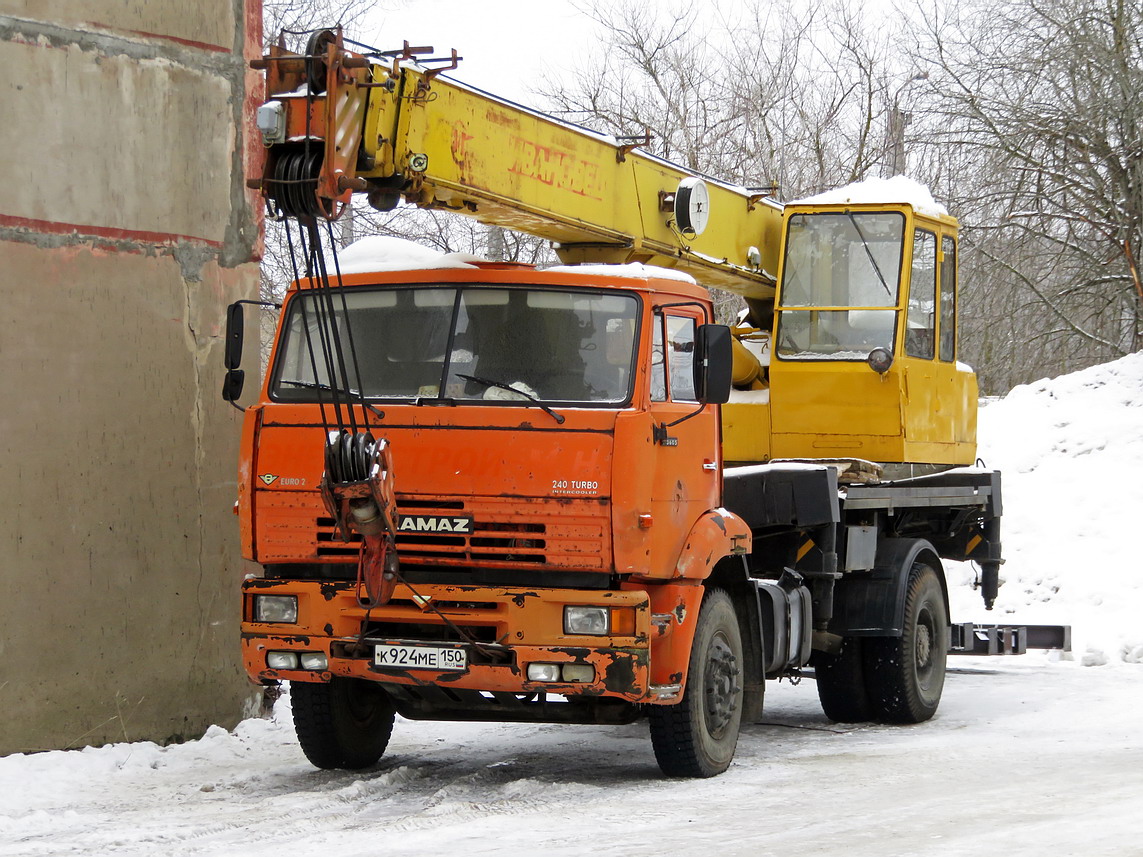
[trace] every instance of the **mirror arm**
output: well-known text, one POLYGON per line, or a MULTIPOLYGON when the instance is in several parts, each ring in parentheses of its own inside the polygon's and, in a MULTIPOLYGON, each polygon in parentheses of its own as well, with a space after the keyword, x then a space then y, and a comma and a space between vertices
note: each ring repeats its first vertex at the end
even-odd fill
POLYGON ((699 403, 697 409, 669 423, 661 424, 661 428, 664 430, 678 425, 700 414, 708 405, 708 403, 699 403))

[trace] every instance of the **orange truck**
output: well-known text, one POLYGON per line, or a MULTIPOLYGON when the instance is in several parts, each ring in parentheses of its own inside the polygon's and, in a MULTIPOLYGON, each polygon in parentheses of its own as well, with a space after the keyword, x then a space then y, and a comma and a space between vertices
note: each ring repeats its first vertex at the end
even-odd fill
MULTIPOLYGON (((647 718, 656 759, 667 776, 712 777, 731 764, 741 725, 761 716, 766 681, 813 671, 823 710, 834 720, 915 723, 931 717, 940 702, 948 648, 979 650, 986 631, 950 623, 942 558, 979 560, 986 603, 996 597, 1001 506, 999 474, 974 467, 976 383, 971 370, 956 361, 956 221, 910 199, 779 204, 763 193, 691 174, 636 145, 568 125, 453 81, 422 50, 349 52, 337 30, 315 34, 302 54, 277 47, 263 60, 270 98, 256 116, 269 153, 259 186, 275 215, 297 222, 304 244, 257 401, 245 409, 237 506, 244 554, 263 570, 243 583, 242 644, 246 671, 260 685, 289 681, 296 732, 307 757, 320 768, 361 768, 375 763, 386 750, 397 712, 406 718, 616 724, 647 718), (324 251, 318 224, 336 218, 356 192, 383 210, 405 201, 548 237, 566 264, 555 267, 449 259, 405 267, 324 251), (733 326, 717 324, 707 285, 742 294, 747 308, 733 326)), ((243 387, 241 306, 228 319, 226 399, 237 402, 243 387)), ((1013 649, 1029 644, 1023 632, 990 629, 1013 649)))

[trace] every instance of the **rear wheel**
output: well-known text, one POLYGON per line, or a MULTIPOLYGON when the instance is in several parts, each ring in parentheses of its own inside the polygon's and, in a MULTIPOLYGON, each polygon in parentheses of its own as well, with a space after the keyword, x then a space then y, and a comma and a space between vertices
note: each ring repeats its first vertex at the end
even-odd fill
POLYGON ((743 696, 743 653, 740 629, 731 600, 723 590, 708 591, 702 603, 694 637, 683 699, 675 705, 651 707, 649 713, 651 737, 657 761, 664 774, 675 777, 710 777, 726 771, 733 758, 740 730, 743 696))
POLYGON ((946 667, 948 631, 944 593, 937 572, 929 565, 919 561, 911 568, 906 596, 903 632, 900 637, 870 638, 865 643, 864 663, 867 691, 874 716, 880 721, 892 723, 918 723, 930 719, 938 708, 943 689, 946 667))
POLYGON ((866 640, 856 637, 844 637, 839 650, 833 653, 814 651, 812 660, 819 699, 823 710, 827 717, 836 722, 851 723, 867 722, 874 718, 867 691, 863 656, 866 640))
POLYGON ((291 701, 295 731, 307 759, 318 768, 360 770, 376 763, 385 752, 392 730, 396 711, 386 691, 376 683, 355 679, 334 677, 327 683, 291 682, 291 701))

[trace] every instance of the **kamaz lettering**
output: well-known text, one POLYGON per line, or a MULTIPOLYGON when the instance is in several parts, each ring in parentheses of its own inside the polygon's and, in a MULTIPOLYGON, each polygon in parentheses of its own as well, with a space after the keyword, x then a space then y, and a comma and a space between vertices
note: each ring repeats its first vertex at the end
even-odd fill
POLYGON ((414 532, 452 533, 457 534, 471 534, 473 517, 402 515, 398 527, 398 531, 407 533, 414 532))

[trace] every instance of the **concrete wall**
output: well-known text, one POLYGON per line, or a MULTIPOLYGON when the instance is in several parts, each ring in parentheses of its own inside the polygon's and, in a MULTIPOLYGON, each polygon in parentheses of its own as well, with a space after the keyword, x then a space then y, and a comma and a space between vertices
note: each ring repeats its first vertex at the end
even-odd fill
POLYGON ((253 697, 238 664, 239 583, 245 570, 239 555, 233 506, 240 415, 220 400, 224 307, 235 298, 256 296, 260 243, 257 202, 243 185, 261 146, 240 129, 259 91, 244 62, 260 52, 259 0, 0 0, 0 90, 5 113, 0 129, 0 585, 0 753, 144 739, 164 741, 196 736, 211 724, 233 725, 253 697))

